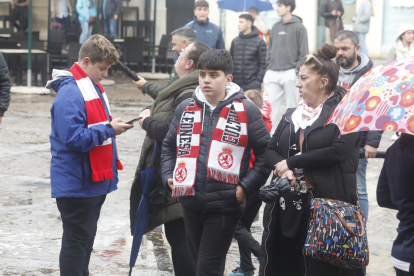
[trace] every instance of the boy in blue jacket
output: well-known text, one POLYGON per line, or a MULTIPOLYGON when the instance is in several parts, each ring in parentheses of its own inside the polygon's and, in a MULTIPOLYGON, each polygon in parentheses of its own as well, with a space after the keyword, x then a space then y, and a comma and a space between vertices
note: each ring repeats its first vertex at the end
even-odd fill
POLYGON ((109 68, 118 61, 119 57, 117 51, 107 39, 100 35, 94 35, 81 46, 78 61, 71 67, 70 71, 53 70, 53 80, 48 82, 47 87, 55 90, 57 94, 51 109, 51 133, 50 137, 52 158, 51 163, 51 178, 52 198, 56 198, 57 206, 61 215, 63 227, 62 245, 59 259, 61 275, 89 275, 88 266, 92 250, 101 208, 105 200, 107 194, 117 189, 118 177, 117 169, 123 169, 118 157, 115 135, 119 135, 126 131, 132 125, 122 123, 120 118, 112 120, 107 98, 100 82, 107 74, 109 68))

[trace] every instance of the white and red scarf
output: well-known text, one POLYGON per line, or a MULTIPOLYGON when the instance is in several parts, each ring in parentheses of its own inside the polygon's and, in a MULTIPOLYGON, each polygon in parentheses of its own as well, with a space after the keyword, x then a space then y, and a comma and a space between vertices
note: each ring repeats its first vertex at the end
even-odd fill
MULTIPOLYGON (((77 63, 74 63, 70 70, 76 82, 76 83, 82 94, 85 102, 87 118, 88 128, 92 127, 99 124, 105 124, 109 123, 103 104, 91 80, 77 63)), ((113 179, 113 170, 112 168, 113 158, 112 140, 110 136, 102 145, 96 146, 89 151, 90 160, 92 172, 92 178, 94 182, 97 182, 109 179, 113 179)), ((112 121, 108 100, 103 88, 99 82, 98 86, 103 97, 110 116, 110 120, 112 121)), ((114 138, 117 156, 116 161, 117 170, 122 170, 123 167, 119 159, 118 148, 114 138)))
MULTIPOLYGON (((207 176, 219 181, 231 184, 238 184, 241 164, 248 143, 247 118, 245 107, 242 100, 236 100, 222 109, 216 126, 213 132, 209 149, 207 168, 207 176)), ((173 179, 173 191, 172 196, 191 196, 195 195, 194 185, 196 180, 197 168, 197 164, 199 153, 202 130, 203 118, 202 110, 193 99, 188 105, 182 115, 177 133, 177 156, 173 179)))
POLYGON ((332 92, 327 99, 318 106, 318 107, 314 109, 310 107, 309 106, 303 99, 300 101, 296 109, 293 113, 292 116, 292 120, 294 125, 295 131, 296 132, 300 129, 304 129, 307 127, 312 125, 319 117, 322 110, 324 104, 326 100, 331 97, 334 93, 332 92))

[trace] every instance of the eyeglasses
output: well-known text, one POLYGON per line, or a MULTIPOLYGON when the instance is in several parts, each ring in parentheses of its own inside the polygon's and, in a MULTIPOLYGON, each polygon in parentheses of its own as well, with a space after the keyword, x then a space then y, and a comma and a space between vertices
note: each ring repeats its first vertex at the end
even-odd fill
POLYGON ((307 63, 312 57, 318 64, 319 62, 319 64, 322 68, 323 66, 322 62, 317 59, 313 54, 307 54, 309 55, 305 56, 306 60, 305 63, 307 63))

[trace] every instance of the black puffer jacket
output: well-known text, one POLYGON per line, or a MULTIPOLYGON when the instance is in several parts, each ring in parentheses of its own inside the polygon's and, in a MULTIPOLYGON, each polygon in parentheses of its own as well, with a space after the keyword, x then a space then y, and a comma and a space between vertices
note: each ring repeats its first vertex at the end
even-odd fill
POLYGON ((0 51, 0 116, 3 116, 5 111, 8 109, 11 97, 10 95, 11 81, 8 68, 2 53, 0 51))
MULTIPOLYGON (((289 109, 283 116, 270 142, 265 155, 265 162, 269 169, 274 169, 274 165, 281 161, 286 159, 289 169, 298 168, 303 168, 308 179, 314 188, 313 194, 315 198, 327 198, 341 200, 356 205, 357 201, 357 196, 356 173, 358 167, 359 157, 359 146, 360 132, 344 135, 338 138, 340 133, 339 129, 336 125, 332 124, 325 126, 325 124, 346 92, 344 88, 337 86, 335 90, 335 94, 325 102, 319 118, 309 127, 305 129, 304 136, 304 140, 302 146, 304 152, 300 155, 294 156, 299 150, 290 146, 294 144, 294 126, 291 117, 296 108, 289 109)), ((266 261, 273 260, 272 253, 277 246, 272 243, 276 225, 278 221, 276 218, 276 209, 274 204, 266 204, 265 211, 263 217, 264 230, 262 244, 262 250, 264 257, 262 260, 260 275, 275 275, 271 273, 277 264, 266 261)))
MULTIPOLYGON (((253 103, 245 98, 241 91, 233 94, 227 99, 219 103, 211 114, 209 107, 198 99, 195 92, 193 97, 198 105, 204 110, 203 129, 197 166, 197 170, 195 186, 195 196, 190 196, 180 197, 179 201, 187 207, 197 211, 228 213, 234 213, 242 211, 241 205, 237 203, 236 194, 236 185, 219 182, 211 178, 207 177, 207 161, 212 134, 217 123, 222 108, 237 99, 243 100, 246 110, 248 122, 248 144, 242 161, 240 173, 240 184, 249 198, 255 195, 266 181, 270 171, 266 167, 264 163, 264 155, 270 136, 268 132, 259 110, 253 103), (249 163, 252 148, 256 158, 249 172, 249 163)), ((173 177, 173 172, 176 162, 176 150, 177 131, 181 116, 191 99, 182 102, 176 109, 175 116, 168 133, 163 143, 161 158, 162 178, 163 183, 167 186, 167 181, 173 177)))
POLYGON ((238 37, 234 38, 232 42, 230 52, 232 56, 234 65, 233 74, 233 82, 239 85, 243 90, 252 89, 260 89, 266 70, 266 61, 267 47, 266 43, 259 35, 256 27, 252 27, 252 32, 246 35, 240 33, 238 37))

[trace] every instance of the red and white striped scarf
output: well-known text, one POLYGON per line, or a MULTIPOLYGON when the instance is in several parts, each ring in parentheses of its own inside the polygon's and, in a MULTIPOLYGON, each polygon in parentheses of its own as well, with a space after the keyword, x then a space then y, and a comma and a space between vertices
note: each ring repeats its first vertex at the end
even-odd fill
MULTIPOLYGON (((110 120, 109 122, 102 102, 91 80, 77 63, 74 63, 70 70, 76 82, 76 83, 82 94, 85 102, 87 118, 88 128, 90 128, 95 125, 102 124, 106 124, 112 121, 108 100, 103 88, 100 83, 97 85, 101 92, 110 116, 110 120)), ((90 160, 92 172, 92 178, 94 182, 97 182, 109 179, 113 179, 113 174, 112 165, 113 157, 112 140, 110 136, 102 145, 96 146, 89 151, 90 160)), ((123 167, 119 159, 118 149, 116 139, 114 139, 117 154, 116 161, 117 170, 122 170, 123 167)))
MULTIPOLYGON (((208 173, 207 176, 219 181, 231 184, 238 184, 241 164, 248 143, 247 118, 245 107, 243 101, 239 100, 233 102, 222 109, 216 126, 213 133, 209 150, 207 168, 208 173)), ((182 115, 177 133, 177 156, 173 180, 173 196, 191 196, 195 195, 194 184, 196 180, 197 168, 197 164, 199 153, 202 130, 203 119, 202 110, 193 99, 188 105, 182 115)))

